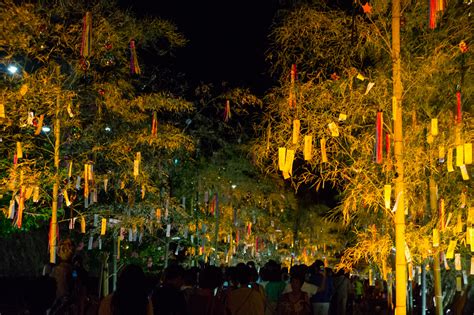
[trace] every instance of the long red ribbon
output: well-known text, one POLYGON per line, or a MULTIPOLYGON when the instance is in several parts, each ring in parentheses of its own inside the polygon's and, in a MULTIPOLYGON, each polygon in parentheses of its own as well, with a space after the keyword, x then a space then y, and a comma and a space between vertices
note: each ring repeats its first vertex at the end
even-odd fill
POLYGON ((459 91, 456 92, 457 104, 457 112, 456 121, 457 123, 461 123, 462 121, 462 113, 461 96, 461 92, 459 91))

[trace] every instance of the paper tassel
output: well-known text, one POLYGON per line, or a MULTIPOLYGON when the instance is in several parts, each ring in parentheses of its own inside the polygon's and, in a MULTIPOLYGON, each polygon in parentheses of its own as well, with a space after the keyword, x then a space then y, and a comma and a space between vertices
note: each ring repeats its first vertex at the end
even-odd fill
POLYGON ((101 228, 100 235, 105 235, 107 226, 107 220, 104 218, 102 218, 101 223, 101 228))
POLYGON ((153 112, 152 124, 151 131, 151 135, 154 137, 158 136, 157 135, 157 127, 158 123, 157 118, 157 113, 155 112, 153 112))
POLYGON ((21 142, 16 142, 17 152, 17 158, 19 159, 23 158, 23 154, 21 142))
POLYGON ((431 135, 434 136, 438 135, 438 120, 437 118, 433 118, 431 121, 431 135))
POLYGON ((91 12, 86 12, 83 19, 83 30, 82 39, 81 52, 81 56, 84 58, 88 58, 91 54, 92 31, 92 17, 91 12))
POLYGON ((453 164, 453 150, 454 149, 450 148, 447 153, 447 168, 448 172, 452 172, 454 171, 453 164))
POLYGON ((224 111, 224 121, 227 122, 228 122, 228 121, 231 117, 230 101, 228 100, 226 100, 226 103, 224 111))
POLYGON ((279 151, 279 158, 278 162, 279 168, 280 171, 284 171, 285 169, 286 152, 286 148, 284 147, 280 147, 278 153, 279 151))
POLYGON ((304 160, 308 161, 312 159, 312 136, 308 135, 307 135, 305 136, 304 137, 304 160))
POLYGON ((440 198, 439 201, 439 227, 440 231, 444 231, 445 227, 446 227, 445 214, 445 203, 444 198, 440 198))
POLYGON ((456 93, 457 104, 457 108, 456 121, 457 123, 461 123, 462 121, 462 110, 461 97, 461 93, 462 92, 458 91, 456 93))
POLYGON ((391 185, 389 184, 385 185, 384 186, 384 197, 385 207, 386 209, 390 209, 391 193, 391 185))
POLYGON ((131 53, 130 62, 130 70, 132 75, 137 74, 135 75, 140 75, 141 73, 140 67, 138 63, 137 55, 136 51, 135 42, 133 39, 130 42, 130 55, 131 53))
POLYGON ((0 118, 6 118, 5 113, 5 109, 4 104, 0 103, 0 118))
POLYGON ((326 140, 327 139, 324 138, 320 139, 321 153, 321 161, 324 163, 328 162, 328 160, 326 152, 326 140))
POLYGON ((133 174, 136 178, 139 174, 140 165, 141 159, 141 152, 137 152, 136 155, 136 159, 135 157, 134 164, 133 174))
POLYGON ((81 216, 80 229, 81 227, 81 233, 84 234, 86 233, 86 222, 84 216, 81 216))
POLYGON ((446 259, 453 259, 454 257, 454 252, 457 244, 457 240, 452 240, 449 242, 448 249, 446 255, 446 259))
POLYGON ((433 238, 432 242, 433 247, 439 247, 440 239, 439 230, 435 228, 433 230, 433 238))
POLYGON ((464 145, 458 145, 456 148, 456 166, 459 167, 463 165, 464 165, 464 145))
POLYGON ((332 136, 334 137, 338 137, 339 135, 339 130, 337 124, 336 124, 333 122, 332 122, 328 124, 328 128, 330 129, 331 135, 332 136))
POLYGON ((383 146, 382 148, 383 136, 383 114, 381 111, 377 112, 376 125, 376 142, 375 147, 376 159, 376 163, 382 163, 383 155, 382 157, 383 146))
POLYGON ((468 165, 472 164, 472 143, 465 143, 464 146, 464 164, 468 165))
POLYGON ((300 128, 300 120, 295 119, 294 121, 293 119, 293 144, 297 144, 299 140, 300 128))

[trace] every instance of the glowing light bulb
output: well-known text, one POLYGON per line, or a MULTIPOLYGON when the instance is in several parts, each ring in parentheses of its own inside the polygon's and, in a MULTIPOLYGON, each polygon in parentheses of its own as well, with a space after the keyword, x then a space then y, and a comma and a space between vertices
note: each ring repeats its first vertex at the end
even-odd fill
POLYGON ((51 128, 47 126, 43 126, 42 129, 43 132, 47 133, 51 131, 51 128))
POLYGON ((105 131, 110 132, 111 130, 111 128, 107 126, 106 128, 105 126, 105 131))
POLYGON ((7 68, 8 72, 10 72, 10 74, 14 74, 17 73, 18 69, 18 67, 14 65, 9 65, 7 68))

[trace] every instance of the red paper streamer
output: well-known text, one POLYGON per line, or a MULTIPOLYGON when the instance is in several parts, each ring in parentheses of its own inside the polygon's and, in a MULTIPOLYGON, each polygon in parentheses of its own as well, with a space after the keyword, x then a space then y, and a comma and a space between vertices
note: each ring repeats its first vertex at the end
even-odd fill
POLYGON ((376 128, 376 145, 375 149, 376 153, 376 163, 382 163, 383 157, 383 146, 382 148, 383 142, 383 112, 379 111, 378 113, 377 111, 376 128))
POLYGON ((386 143, 386 156, 388 160, 390 157, 390 135, 387 131, 385 139, 386 143))
POLYGON ((137 56, 136 51, 135 41, 132 39, 130 42, 130 56, 131 54, 130 61, 130 68, 131 74, 141 75, 141 70, 139 65, 137 56))
POLYGON ((226 104, 224 111, 224 121, 227 122, 229 122, 227 121, 231 118, 230 101, 228 100, 227 99, 226 104))
POLYGON ((255 252, 258 253, 259 249, 259 239, 257 236, 255 239, 255 252))
POLYGON ((289 108, 296 108, 296 102, 295 87, 295 83, 297 75, 296 64, 292 64, 290 74, 290 81, 291 85, 290 87, 289 104, 289 108))
POLYGON ((240 235, 239 230, 236 230, 236 235, 235 240, 236 246, 238 246, 240 239, 240 235))
POLYGON ((155 112, 154 111, 152 120, 151 135, 154 137, 156 137, 157 133, 157 123, 158 125, 157 118, 157 113, 155 112))
POLYGON ((459 91, 456 92, 457 104, 457 110, 456 121, 457 123, 461 123, 462 121, 462 111, 461 96, 461 92, 459 91))
POLYGON ((437 8, 436 10, 437 4, 437 0, 430 0, 429 5, 429 28, 431 29, 435 29, 436 27, 436 18, 437 8))

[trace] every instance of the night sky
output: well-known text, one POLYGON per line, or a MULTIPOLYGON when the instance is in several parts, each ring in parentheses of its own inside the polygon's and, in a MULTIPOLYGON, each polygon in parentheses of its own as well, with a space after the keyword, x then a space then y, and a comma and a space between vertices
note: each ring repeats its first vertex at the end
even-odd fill
POLYGON ((121 0, 120 4, 124 7, 132 9, 138 16, 144 15, 157 16, 172 21, 189 41, 188 46, 177 51, 176 68, 185 73, 187 79, 194 83, 201 82, 219 84, 226 81, 230 87, 239 86, 250 87, 253 92, 263 94, 264 90, 272 85, 267 71, 268 67, 264 59, 264 54, 267 47, 267 38, 273 18, 278 8, 278 0, 205 0, 201 1, 183 0, 153 1, 145 0, 121 0))

